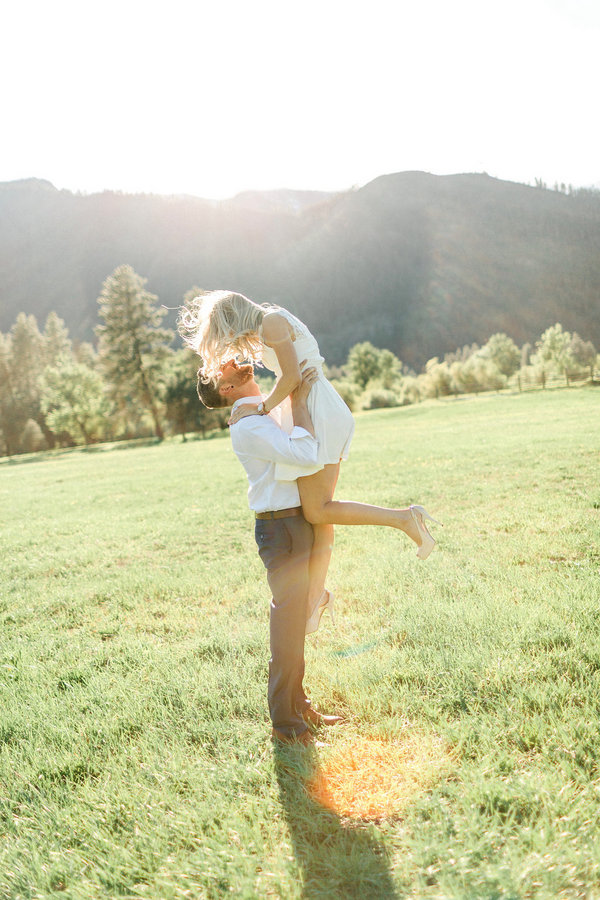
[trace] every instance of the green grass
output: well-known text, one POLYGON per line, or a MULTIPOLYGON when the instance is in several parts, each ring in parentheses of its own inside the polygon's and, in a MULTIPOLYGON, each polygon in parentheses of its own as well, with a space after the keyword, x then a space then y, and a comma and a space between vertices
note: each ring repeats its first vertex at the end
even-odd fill
POLYGON ((337 633, 327 621, 307 646, 307 687, 318 708, 345 711, 351 720, 316 757, 272 752, 266 706, 268 592, 256 552, 243 472, 225 439, 38 455, 0 463, 1 574, 0 586, 0 898, 9 898, 344 898, 588 898, 600 896, 600 479, 600 393, 588 388, 441 401, 360 415, 350 461, 344 464, 336 496, 392 505, 422 502, 446 527, 433 529, 440 544, 426 563, 418 562, 406 537, 392 529, 338 528, 330 580, 341 619, 337 633), (410 747, 423 778, 396 815, 368 821, 344 817, 322 807, 305 789, 317 766, 342 763, 369 740, 410 747), (445 766, 417 753, 421 745, 444 747, 445 766))

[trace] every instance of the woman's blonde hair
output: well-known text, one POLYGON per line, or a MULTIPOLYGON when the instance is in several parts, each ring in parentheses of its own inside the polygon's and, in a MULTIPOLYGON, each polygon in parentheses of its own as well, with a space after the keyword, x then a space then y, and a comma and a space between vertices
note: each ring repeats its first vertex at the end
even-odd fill
POLYGON ((223 290, 216 290, 199 294, 188 305, 181 308, 177 329, 187 345, 198 353, 203 360, 199 373, 204 381, 215 379, 224 360, 233 358, 250 360, 254 363, 261 361, 263 345, 259 332, 265 312, 279 308, 268 304, 258 305, 240 293, 223 290))

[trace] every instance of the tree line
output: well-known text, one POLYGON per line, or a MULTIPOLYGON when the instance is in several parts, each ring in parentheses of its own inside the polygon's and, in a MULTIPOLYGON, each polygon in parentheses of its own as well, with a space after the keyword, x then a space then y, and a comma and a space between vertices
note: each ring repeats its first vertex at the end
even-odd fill
MULTIPOLYGON (((154 436, 161 440, 167 435, 211 432, 226 427, 227 413, 206 410, 198 400, 196 386, 197 357, 187 349, 173 349, 174 332, 161 324, 167 310, 159 306, 158 297, 145 291, 145 280, 128 265, 119 266, 105 281, 98 299, 100 324, 95 329, 98 344, 72 341, 64 321, 54 311, 49 314, 41 332, 34 316, 20 313, 8 334, 0 333, 0 455, 11 455, 44 449, 154 436)), ((420 375, 409 369, 388 349, 379 349, 366 340, 351 347, 345 365, 328 370, 329 377, 352 410, 411 404, 427 398, 516 387, 544 386, 551 377, 561 376, 567 385, 574 379, 592 377, 599 360, 594 345, 557 324, 548 328, 534 345, 517 346, 505 333, 494 334, 484 346, 472 345, 429 361, 420 375)), ((195 286, 184 295, 184 304, 201 290, 195 286)), ((265 389, 271 376, 264 374, 265 389)))
POLYGON ((501 390, 510 387, 520 391, 536 387, 545 388, 549 382, 563 381, 567 387, 573 381, 594 380, 594 373, 600 365, 600 359, 592 342, 583 340, 577 333, 564 330, 560 322, 546 329, 535 344, 526 343, 520 348, 506 333, 496 333, 482 346, 475 344, 465 346, 445 355, 441 361, 437 356, 427 362, 423 372, 418 375, 411 371, 389 350, 379 350, 367 341, 351 347, 346 365, 334 373, 333 383, 352 409, 367 409, 411 404, 427 399, 453 395, 501 390))

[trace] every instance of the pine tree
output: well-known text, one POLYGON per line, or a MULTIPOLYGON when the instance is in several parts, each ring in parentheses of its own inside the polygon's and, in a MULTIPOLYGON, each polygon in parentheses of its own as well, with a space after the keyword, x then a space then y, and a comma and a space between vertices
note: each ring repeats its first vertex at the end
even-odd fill
POLYGON ((76 362, 80 364, 85 365, 89 368, 94 369, 98 368, 98 355, 93 345, 88 342, 76 342, 73 348, 73 357, 76 362))
POLYGON ((0 426, 7 454, 11 455, 21 450, 21 436, 28 420, 40 421, 41 417, 39 380, 44 366, 42 337, 38 329, 35 317, 20 312, 9 334, 0 336, 0 426))
POLYGON ((44 354, 46 364, 54 366, 59 358, 71 353, 72 343, 68 336, 68 329, 64 321, 53 311, 48 314, 45 325, 43 334, 44 354))
POLYGON ((156 436, 162 440, 164 436, 161 420, 160 402, 163 385, 163 361, 171 352, 169 345, 174 334, 170 331, 159 327, 165 313, 156 306, 158 298, 144 289, 147 280, 138 275, 129 265, 122 265, 104 282, 98 302, 100 306, 99 314, 106 324, 97 326, 96 333, 99 338, 99 351, 101 363, 115 398, 121 405, 126 402, 137 403, 149 411, 152 417, 156 436))
POLYGON ((27 418, 19 409, 15 392, 13 385, 12 370, 11 336, 0 333, 0 430, 5 453, 10 456, 18 451, 19 437, 25 425, 27 418))
POLYGON ((27 419, 37 419, 40 414, 40 399, 39 380, 44 369, 43 346, 43 338, 39 331, 35 317, 20 312, 10 332, 11 338, 12 376, 15 393, 27 419))

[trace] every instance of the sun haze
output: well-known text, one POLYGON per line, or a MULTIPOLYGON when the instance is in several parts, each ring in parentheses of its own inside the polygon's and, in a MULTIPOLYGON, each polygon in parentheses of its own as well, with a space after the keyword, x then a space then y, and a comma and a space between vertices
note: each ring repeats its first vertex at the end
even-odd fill
POLYGON ((135 0, 69 1, 23 0, 2 6, 0 69, 4 82, 1 181, 30 177, 46 178, 60 188, 90 192, 106 189, 130 192, 187 193, 220 199, 246 189, 294 188, 339 191, 389 172, 417 169, 439 174, 485 171, 497 177, 533 183, 536 177, 581 186, 599 182, 594 116, 599 13, 590 0, 533 0, 529 3, 482 4, 479 0, 426 0, 418 5, 377 1, 354 5, 336 0, 308 0, 300 7, 271 0, 192 4, 178 0, 155 6, 135 0))

